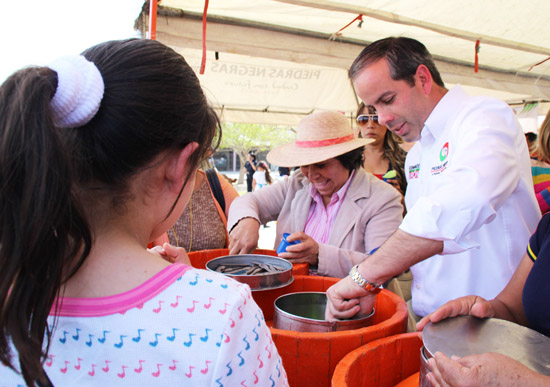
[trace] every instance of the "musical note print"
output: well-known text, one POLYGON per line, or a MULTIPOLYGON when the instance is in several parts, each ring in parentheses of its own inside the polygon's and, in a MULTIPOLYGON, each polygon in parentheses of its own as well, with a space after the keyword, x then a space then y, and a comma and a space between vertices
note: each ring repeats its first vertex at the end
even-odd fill
POLYGON ((78 358, 77 359, 77 365, 76 365, 73 367, 77 370, 80 370, 81 366, 81 361, 84 359, 78 358))
POLYGON ((48 361, 47 359, 45 363, 48 367, 51 367, 53 363, 53 358, 56 356, 54 355, 49 355, 48 357, 48 361))
POLYGON ((259 356, 258 354, 257 359, 259 362, 259 366, 257 367, 261 369, 262 368, 263 368, 264 363, 263 362, 260 358, 260 354, 259 356))
POLYGON ((157 333, 153 336, 155 336, 155 340, 151 342, 149 342, 149 345, 153 347, 156 347, 157 346, 159 341, 158 338, 163 335, 159 333, 157 333))
POLYGON ((162 364, 157 364, 157 371, 152 373, 152 376, 157 377, 161 376, 160 375, 160 366, 161 368, 162 364))
POLYGON ((80 328, 76 328, 76 334, 71 337, 76 341, 80 340, 79 339, 79 333, 81 330, 80 328))
POLYGON ((194 286, 196 286, 198 282, 199 275, 197 274, 195 274, 195 278, 194 281, 190 281, 189 284, 189 285, 194 286))
POLYGON ((68 369, 68 364, 70 364, 70 362, 68 361, 63 362, 65 363, 65 366, 59 370, 63 373, 66 373, 68 369))
POLYGON ((96 365, 95 364, 91 364, 91 369, 92 367, 91 371, 90 371, 87 373, 91 376, 94 376, 95 374, 95 369, 96 365))
POLYGON ((201 341, 206 342, 208 341, 208 336, 209 338, 208 332, 212 330, 211 329, 207 329, 209 328, 205 329, 205 336, 201 337, 200 338, 201 341))
POLYGON ((144 364, 145 360, 139 360, 139 368, 134 368, 134 372, 137 373, 141 373, 143 369, 143 362, 144 364))
POLYGON ((103 337, 98 339, 98 342, 103 343, 101 344, 105 343, 106 339, 106 334, 111 332, 109 331, 104 330, 103 333, 103 337))
POLYGON ((121 348, 124 344, 123 343, 123 338, 128 337, 125 335, 120 335, 120 342, 116 344, 113 345, 117 348, 121 348))
POLYGON ((137 332, 137 337, 133 337, 132 340, 137 343, 138 342, 140 342, 141 338, 141 333, 145 331, 145 329, 138 329, 137 332))
POLYGON ((176 369, 176 366, 177 360, 173 360, 173 365, 169 366, 169 369, 173 371, 177 370, 176 369))
POLYGON ((124 378, 126 376, 125 371, 126 367, 127 369, 128 367, 123 365, 122 367, 122 371, 121 373, 117 373, 117 376, 120 378, 124 378))
POLYGON ((184 345, 188 347, 192 345, 192 337, 197 335, 195 334, 190 333, 189 336, 189 341, 183 343, 184 345))
POLYGON ((245 364, 245 360, 244 359, 241 355, 242 351, 240 352, 239 352, 237 356, 241 359, 240 364, 239 362, 239 366, 243 366, 245 364))
POLYGON ((105 363, 105 367, 102 367, 102 370, 106 373, 108 373, 110 368, 109 367, 109 363, 111 362, 110 360, 106 360, 105 363))
POLYGON ((178 295, 177 297, 176 295, 176 302, 174 303, 169 304, 172 306, 170 307, 176 308, 179 304, 179 299, 184 297, 178 295))
POLYGON ((167 340, 172 341, 174 341, 176 336, 176 331, 180 330, 176 328, 174 328, 172 329, 173 335, 171 336, 167 336, 167 340))
POLYGON ((223 315, 224 314, 227 312, 227 307, 230 306, 228 303, 224 303, 224 308, 219 310, 219 313, 223 315))
POLYGON ((209 367, 208 368, 209 363, 210 363, 212 362, 207 360, 206 363, 205 368, 200 370, 201 373, 206 375, 208 373, 209 367))
POLYGON ((158 314, 158 312, 159 314, 162 308, 162 303, 164 303, 164 301, 159 300, 158 302, 159 306, 158 308, 154 308, 153 311, 153 312, 158 314))
POLYGON ((89 347, 91 347, 93 342, 92 339, 93 338, 93 334, 89 334, 89 336, 88 334, 89 338, 88 342, 87 340, 85 344, 89 347))
POLYGON ((185 376, 189 378, 193 377, 192 376, 192 369, 196 368, 194 366, 190 366, 189 369, 189 373, 184 373, 185 376))
POLYGON ((216 298, 209 297, 208 302, 208 303, 203 305, 205 309, 209 309, 211 307, 213 299, 214 301, 215 299, 216 298))
POLYGON ((59 339, 59 343, 60 342, 63 344, 65 344, 67 339, 66 336, 69 332, 65 331, 63 331, 63 337, 59 339))
POLYGON ((188 312, 193 313, 195 310, 195 305, 199 302, 196 300, 194 300, 192 301, 193 305, 191 308, 187 308, 187 310, 188 312))
POLYGON ((230 366, 231 362, 230 362, 226 364, 226 366, 228 369, 228 374, 227 372, 226 376, 230 376, 231 375, 233 371, 231 367, 230 366))

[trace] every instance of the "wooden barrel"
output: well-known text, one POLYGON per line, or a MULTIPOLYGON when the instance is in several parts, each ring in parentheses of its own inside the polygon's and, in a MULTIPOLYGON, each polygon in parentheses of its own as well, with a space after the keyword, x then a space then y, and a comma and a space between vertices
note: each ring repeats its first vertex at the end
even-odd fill
POLYGON ((401 387, 419 387, 420 351, 423 344, 419 332, 401 334, 372 341, 349 353, 338 363, 332 378, 332 387, 356 387, 369 386, 392 387, 397 385, 401 387))
POLYGON ((304 291, 325 291, 341 279, 337 278, 314 276, 304 276, 296 275, 293 283, 286 287, 274 290, 253 292, 254 299, 262 309, 266 320, 288 376, 290 387, 328 387, 337 364, 348 353, 373 340, 405 332, 407 324, 407 309, 406 304, 400 297, 389 291, 384 290, 378 294, 375 304, 375 313, 372 325, 367 327, 354 330, 319 333, 315 332, 300 332, 276 329, 272 327, 272 320, 274 308, 274 301, 279 295, 304 291))

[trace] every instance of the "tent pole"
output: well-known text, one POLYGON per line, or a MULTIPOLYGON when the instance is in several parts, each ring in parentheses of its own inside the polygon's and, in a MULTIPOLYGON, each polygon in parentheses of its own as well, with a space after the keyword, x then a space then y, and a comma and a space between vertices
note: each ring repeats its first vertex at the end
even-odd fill
POLYGON ((156 40, 156 29, 157 7, 157 0, 150 0, 149 21, 149 39, 154 40, 156 40))

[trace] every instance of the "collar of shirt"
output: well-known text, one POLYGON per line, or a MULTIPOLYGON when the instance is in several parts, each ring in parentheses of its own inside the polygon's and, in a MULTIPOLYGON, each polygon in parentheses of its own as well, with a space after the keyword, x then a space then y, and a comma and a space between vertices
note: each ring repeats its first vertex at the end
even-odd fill
POLYGON ((325 208, 322 198, 318 191, 311 185, 310 191, 313 201, 314 201, 310 207, 304 230, 304 232, 312 238, 318 243, 327 243, 330 237, 332 226, 338 213, 351 182, 356 171, 354 170, 344 185, 337 192, 332 195, 330 202, 325 208))
POLYGON ((430 143, 439 137, 446 127, 446 124, 451 121, 449 116, 454 114, 453 113, 457 110, 456 107, 459 101, 468 96, 460 85, 456 85, 446 93, 434 108, 428 117, 421 133, 421 143, 423 144, 430 143))
MULTIPOLYGON (((330 206, 337 202, 342 200, 345 196, 353 178, 356 170, 352 170, 349 177, 344 185, 336 192, 332 196, 328 206, 330 206)), ((324 208, 324 204, 320 194, 312 183, 310 186, 310 195, 316 204, 321 204, 324 208)))

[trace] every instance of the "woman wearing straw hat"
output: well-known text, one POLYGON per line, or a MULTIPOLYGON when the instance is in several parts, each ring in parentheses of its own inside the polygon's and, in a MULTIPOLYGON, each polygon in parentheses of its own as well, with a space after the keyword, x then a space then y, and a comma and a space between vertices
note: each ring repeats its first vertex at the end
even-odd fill
POLYGON ((367 173, 361 167, 364 145, 373 140, 355 138, 350 123, 343 114, 336 112, 317 112, 309 115, 302 119, 298 126, 296 141, 274 149, 266 156, 269 162, 278 166, 301 167, 291 176, 259 191, 247 194, 235 199, 230 208, 228 222, 230 255, 251 253, 257 246, 260 225, 273 220, 277 220, 275 247, 280 243, 283 233, 290 233, 287 242, 298 241, 302 242, 289 246, 280 256, 295 262, 308 262, 322 276, 345 277, 353 265, 360 263, 368 253, 380 246, 397 228, 401 222, 403 209, 399 192, 386 183, 367 173))

